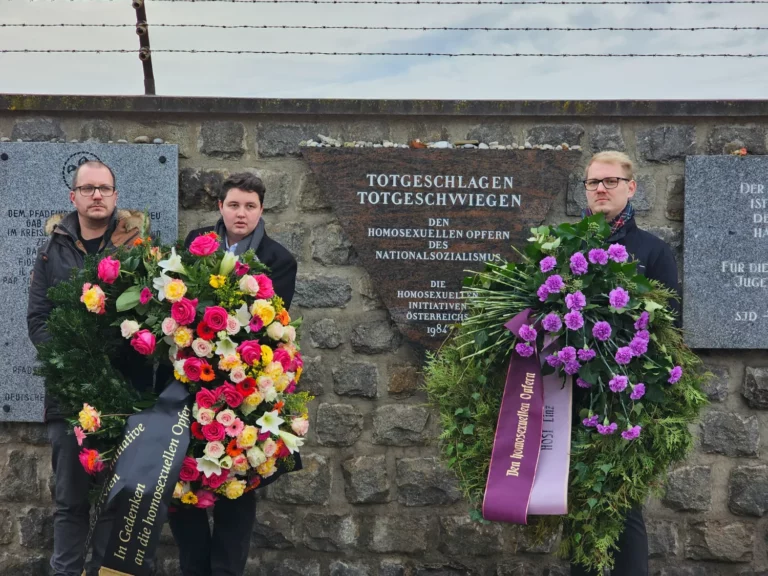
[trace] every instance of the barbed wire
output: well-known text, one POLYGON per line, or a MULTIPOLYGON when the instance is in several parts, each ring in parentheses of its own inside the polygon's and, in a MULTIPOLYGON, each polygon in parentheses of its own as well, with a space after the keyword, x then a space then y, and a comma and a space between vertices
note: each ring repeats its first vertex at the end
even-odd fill
MULTIPOLYGON (((193 28, 216 29, 285 29, 308 30, 355 30, 378 31, 485 31, 489 32, 504 31, 531 32, 535 31, 580 32, 613 31, 674 32, 723 31, 767 31, 768 27, 758 26, 717 26, 695 27, 481 27, 413 26, 345 26, 311 25, 235 25, 165 23, 145 24, 149 28, 193 28)), ((8 27, 29 28, 116 28, 135 27, 135 24, 79 23, 0 23, 0 28, 8 27)))
POLYGON ((604 54, 598 53, 452 53, 430 52, 338 52, 302 51, 235 50, 162 49, 154 49, 150 51, 143 51, 132 49, 0 49, 0 54, 25 53, 25 54, 44 53, 134 54, 165 53, 192 54, 281 55, 330 56, 415 56, 438 57, 502 57, 506 58, 515 57, 519 58, 536 57, 559 58, 767 58, 768 54, 700 53, 625 53, 621 54, 609 53, 604 54))
MULTIPOLYGON (((212 2, 244 4, 345 4, 402 5, 725 5, 745 5, 768 4, 768 0, 446 0, 284 0, 150 0, 154 2, 200 3, 212 2)), ((52 2, 57 0, 25 0, 30 3, 39 2, 52 2)), ((99 1, 116 2, 122 0, 101 0, 99 1)), ((71 2, 83 0, 68 0, 71 2)), ((10 2, 16 0, 5 0, 10 2)))

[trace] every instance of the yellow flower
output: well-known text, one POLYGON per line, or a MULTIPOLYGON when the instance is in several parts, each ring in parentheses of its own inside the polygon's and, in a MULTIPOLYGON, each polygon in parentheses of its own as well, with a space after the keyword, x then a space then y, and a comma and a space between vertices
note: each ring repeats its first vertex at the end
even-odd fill
POLYGON ((94 408, 88 404, 84 404, 82 409, 79 413, 79 421, 82 429, 88 432, 95 432, 101 427, 100 417, 100 413, 94 408))
POLYGON ((105 314, 105 303, 106 297, 101 288, 97 285, 92 285, 86 282, 83 286, 82 293, 80 301, 86 305, 87 311, 98 314, 105 314))
POLYGON ((174 333, 173 338, 176 345, 180 348, 185 348, 190 346, 194 338, 194 335, 191 329, 185 326, 180 326, 174 333))
POLYGON ((290 385, 291 379, 284 373, 275 378, 275 382, 274 387, 278 392, 282 392, 290 385))
POLYGON ((187 287, 181 279, 172 279, 165 287, 165 297, 171 302, 175 302, 180 301, 187 291, 187 287))
POLYGON ((243 367, 243 365, 240 360, 239 355, 235 354, 235 355, 226 356, 221 358, 218 365, 219 369, 226 371, 230 371, 236 368, 243 367))
POLYGON ((193 505, 197 504, 198 500, 197 495, 196 497, 195 493, 190 491, 190 492, 185 493, 181 498, 182 503, 187 504, 193 505))
POLYGON ((171 496, 175 499, 180 499, 184 494, 185 493, 184 488, 184 483, 180 482, 177 482, 174 489, 173 496, 171 496))
POLYGON ((262 477, 266 478, 270 476, 275 473, 276 469, 276 458, 269 458, 269 459, 257 467, 257 471, 262 477))
POLYGON ((295 373, 295 381, 298 383, 302 374, 303 370, 302 366, 298 366, 295 373))
POLYGON ((235 499, 239 498, 243 494, 245 487, 245 481, 241 480, 231 480, 225 484, 224 491, 225 496, 230 499, 235 499))
POLYGON ((261 394, 257 391, 255 391, 249 395, 245 397, 243 402, 248 406, 255 407, 259 405, 263 400, 261 394))
POLYGON ((181 374, 175 370, 174 371, 174 378, 179 381, 183 383, 188 383, 189 379, 183 374, 181 374))
POLYGON ((273 380, 277 380, 283 373, 282 365, 278 362, 272 362, 264 368, 264 374, 273 380))
POLYGON ((276 312, 274 308, 269 301, 261 299, 255 301, 251 309, 252 316, 259 316, 263 322, 265 326, 267 326, 272 323, 275 318, 276 312))
POLYGON ((261 345, 261 362, 265 365, 271 364, 273 357, 273 351, 269 346, 265 345, 261 345))
POLYGON ((237 438, 237 446, 240 448, 249 448, 255 445, 258 436, 258 432, 255 426, 245 426, 242 432, 237 438))
POLYGON ((210 286, 216 289, 223 287, 226 281, 226 277, 222 275, 211 275, 209 282, 210 286))

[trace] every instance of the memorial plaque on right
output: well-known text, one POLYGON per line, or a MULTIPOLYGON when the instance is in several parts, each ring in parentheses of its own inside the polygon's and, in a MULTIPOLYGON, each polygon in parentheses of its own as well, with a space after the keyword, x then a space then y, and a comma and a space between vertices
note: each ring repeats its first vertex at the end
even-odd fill
POLYGON ((697 156, 686 158, 685 189, 683 319, 686 343, 693 348, 743 349, 768 349, 768 157, 697 156))

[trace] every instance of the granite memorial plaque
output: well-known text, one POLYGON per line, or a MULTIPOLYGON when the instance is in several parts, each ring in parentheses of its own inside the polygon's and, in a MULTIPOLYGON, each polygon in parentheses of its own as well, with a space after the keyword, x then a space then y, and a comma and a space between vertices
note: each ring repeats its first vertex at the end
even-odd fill
POLYGON ((744 349, 768 349, 768 157, 697 156, 686 158, 685 177, 683 323, 686 343, 693 348, 744 349))
POLYGON ((35 350, 28 338, 26 318, 29 281, 38 250, 48 241, 44 229, 46 221, 53 214, 72 211, 73 207, 68 196, 72 175, 78 165, 88 160, 101 160, 115 170, 118 190, 117 207, 146 211, 150 215, 152 232, 158 233, 163 242, 175 242, 178 232, 178 149, 176 145, 115 145, 94 143, 68 144, 42 143, 0 143, 0 193, 2 197, 2 212, 0 216, 0 285, 4 293, 0 306, 0 346, 4 353, 0 368, 0 421, 42 421, 44 390, 42 379, 33 375, 36 358, 35 350))
POLYGON ((459 296, 466 270, 481 270, 487 261, 513 257, 513 246, 521 246, 530 235, 530 228, 540 225, 558 194, 565 193, 569 177, 581 158, 580 152, 531 150, 519 151, 427 149, 306 148, 302 151, 365 267, 371 276, 382 299, 403 335, 418 347, 434 349, 443 341, 451 326, 465 319, 465 308, 459 296))

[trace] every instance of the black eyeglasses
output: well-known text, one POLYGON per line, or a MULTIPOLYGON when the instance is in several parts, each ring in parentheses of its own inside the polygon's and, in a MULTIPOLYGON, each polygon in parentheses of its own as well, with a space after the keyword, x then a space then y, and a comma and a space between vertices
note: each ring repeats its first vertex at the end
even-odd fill
POLYGON ((105 185, 101 186, 85 185, 74 188, 74 191, 78 191, 84 196, 88 197, 93 196, 97 189, 103 197, 111 197, 115 193, 116 189, 114 186, 105 185))
POLYGON ((593 179, 583 180, 583 183, 586 189, 586 190, 593 191, 597 190, 598 186, 602 182, 605 189, 612 189, 617 187, 620 181, 624 181, 628 182, 632 180, 631 179, 620 177, 609 177, 601 179, 593 179))

